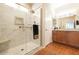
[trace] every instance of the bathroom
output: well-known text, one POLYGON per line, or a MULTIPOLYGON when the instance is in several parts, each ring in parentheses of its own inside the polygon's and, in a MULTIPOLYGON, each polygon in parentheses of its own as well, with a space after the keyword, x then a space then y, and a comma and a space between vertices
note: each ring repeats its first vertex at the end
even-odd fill
MULTIPOLYGON (((62 4, 58 4, 58 8, 57 6, 56 8, 57 4, 56 3, 54 7, 54 4, 48 3, 0 3, 0 23, 1 21, 0 26, 0 54, 3 55, 33 55, 37 52, 43 49, 44 48, 46 48, 50 43, 54 44, 54 42, 57 42, 76 47, 79 47, 78 34, 79 29, 79 25, 77 24, 78 18, 79 14, 78 16, 79 11, 78 11, 79 9, 78 8, 79 4, 72 3, 68 4, 63 4, 65 5, 59 6, 60 5, 62 4)), ((51 53, 49 53, 49 50, 48 53, 49 54, 53 54, 53 52, 51 53)), ((40 54, 42 54, 42 52, 37 53, 40 54)), ((48 49, 52 51, 54 50, 48 49)), ((47 53, 47 50, 46 51, 47 53)), ((56 52, 55 53, 56 55, 56 52)))

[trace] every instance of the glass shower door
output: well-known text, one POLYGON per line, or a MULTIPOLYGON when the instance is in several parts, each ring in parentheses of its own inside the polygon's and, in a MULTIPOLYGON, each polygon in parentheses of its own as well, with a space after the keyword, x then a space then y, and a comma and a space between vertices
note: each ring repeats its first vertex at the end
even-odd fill
POLYGON ((27 19, 28 22, 27 25, 25 29, 25 32, 26 38, 25 38, 27 43, 26 44, 27 53, 25 54, 27 54, 32 51, 33 51, 41 46, 40 33, 40 8, 34 11, 36 13, 32 14, 34 13, 29 13, 27 16, 28 21, 27 19), (38 29, 38 36, 37 34, 35 39, 34 36, 34 27, 33 26, 35 21, 37 27, 38 27, 37 31, 38 29))

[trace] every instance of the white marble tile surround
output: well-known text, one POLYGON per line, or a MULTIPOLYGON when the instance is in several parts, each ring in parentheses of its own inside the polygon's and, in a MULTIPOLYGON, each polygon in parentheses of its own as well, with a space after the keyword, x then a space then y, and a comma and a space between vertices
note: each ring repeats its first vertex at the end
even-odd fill
MULTIPOLYGON (((29 29, 25 28, 24 32, 23 30, 18 28, 19 27, 14 24, 15 20, 15 16, 21 17, 24 18, 24 25, 25 27, 29 26, 29 23, 31 27, 32 25, 34 20, 30 21, 30 19, 31 19, 33 18, 29 17, 31 15, 26 13, 12 8, 4 5, 5 4, 0 4, 0 39, 10 39, 9 43, 8 41, 8 46, 7 44, 6 46, 7 42, 3 43, 3 46, 7 47, 6 48, 5 47, 5 51, 7 51, 8 52, 9 51, 13 51, 11 50, 16 49, 16 51, 19 51, 17 49, 20 49, 17 47, 21 46, 21 47, 27 43, 31 41, 32 41, 33 41, 32 35, 32 28, 27 28, 29 29), (27 20, 28 18, 29 20, 27 20), (7 48, 7 50, 6 49, 7 48)), ((40 40, 35 40, 37 41, 34 40, 34 43, 38 43, 37 44, 35 44, 39 46, 40 42, 40 40)), ((32 46, 29 47, 24 47, 27 48, 32 49, 30 47, 32 46)), ((32 45, 33 45, 33 42, 31 44, 32 45)), ((4 52, 4 54, 5 53, 7 52, 4 52)), ((33 46, 32 47, 33 49, 33 46)), ((22 55, 22 52, 21 53, 22 55)))

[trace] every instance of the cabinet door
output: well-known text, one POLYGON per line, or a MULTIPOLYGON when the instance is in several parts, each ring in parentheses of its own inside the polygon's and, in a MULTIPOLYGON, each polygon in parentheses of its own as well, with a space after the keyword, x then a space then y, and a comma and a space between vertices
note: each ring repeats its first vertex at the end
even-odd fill
POLYGON ((54 31, 53 34, 53 40, 57 42, 63 43, 67 42, 65 41, 66 37, 66 32, 64 31, 54 31))
POLYGON ((78 32, 72 31, 74 32, 70 32, 68 35, 68 44, 76 47, 79 47, 79 32, 78 32))

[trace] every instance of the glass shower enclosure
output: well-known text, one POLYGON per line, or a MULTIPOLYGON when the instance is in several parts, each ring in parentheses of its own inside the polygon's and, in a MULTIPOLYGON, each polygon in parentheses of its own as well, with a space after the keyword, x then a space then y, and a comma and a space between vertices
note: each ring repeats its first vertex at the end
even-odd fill
POLYGON ((38 4, 34 4, 33 9, 32 11, 31 9, 31 11, 23 6, 21 5, 25 5, 28 3, 24 4, 20 5, 20 4, 13 3, 7 4, 8 3, 4 4, 6 3, 0 3, 0 54, 3 55, 1 54, 6 55, 22 55, 30 53, 32 51, 33 51, 41 46, 40 31, 40 8, 37 7, 40 7, 40 4, 36 3, 38 4), (36 27, 33 27, 34 23, 34 21, 36 26, 37 26, 37 29, 36 29, 38 32, 39 33, 34 35, 35 31, 34 33, 34 28, 36 28, 36 27))

